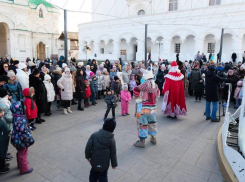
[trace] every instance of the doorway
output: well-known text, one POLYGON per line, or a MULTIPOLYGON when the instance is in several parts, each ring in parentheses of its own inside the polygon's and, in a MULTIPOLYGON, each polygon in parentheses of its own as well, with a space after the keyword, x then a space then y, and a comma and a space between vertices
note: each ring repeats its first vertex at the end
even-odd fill
POLYGON ((46 56, 45 45, 43 42, 39 42, 41 43, 37 44, 37 58, 39 58, 41 60, 45 60, 46 56))
POLYGON ((0 23, 0 57, 6 57, 4 56, 8 55, 8 25, 4 23, 0 23))

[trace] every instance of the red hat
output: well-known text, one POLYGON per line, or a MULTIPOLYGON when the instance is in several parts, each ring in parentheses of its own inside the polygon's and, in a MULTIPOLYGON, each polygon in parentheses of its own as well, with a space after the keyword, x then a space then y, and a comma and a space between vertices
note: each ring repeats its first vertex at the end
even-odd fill
POLYGON ((173 67, 177 66, 177 62, 175 61, 174 60, 171 64, 171 67, 173 67))

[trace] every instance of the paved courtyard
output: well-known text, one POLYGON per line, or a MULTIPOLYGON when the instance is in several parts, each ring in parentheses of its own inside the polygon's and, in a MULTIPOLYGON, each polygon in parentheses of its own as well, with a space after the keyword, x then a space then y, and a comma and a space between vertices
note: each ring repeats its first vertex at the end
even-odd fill
MULTIPOLYGON (((204 101, 201 103, 195 103, 193 97, 188 99, 187 103, 188 111, 188 116, 179 118, 178 120, 172 120, 162 116, 161 111, 162 97, 158 102, 158 112, 157 116, 158 126, 158 144, 154 146, 147 140, 145 149, 137 148, 133 146, 137 138, 136 122, 134 116, 134 102, 132 101, 130 105, 130 116, 124 117, 120 115, 120 103, 116 110, 117 120, 117 126, 115 131, 115 135, 117 146, 118 166, 116 170, 109 169, 109 182, 138 182, 136 181, 144 182, 148 181, 155 182, 219 182, 224 181, 220 171, 217 159, 217 134, 223 122, 217 123, 211 123, 205 120, 203 113, 204 109, 204 101)), ((92 106, 83 112, 76 111, 76 106, 73 107, 73 114, 64 117, 61 111, 53 111, 53 116, 47 118, 45 123, 37 126, 37 130, 34 131, 34 137, 36 141, 33 147, 29 148, 29 153, 28 158, 30 166, 34 168, 34 172, 23 176, 19 175, 16 165, 15 150, 11 144, 9 150, 15 158, 11 162, 11 171, 7 174, 0 176, 0 182, 88 182, 90 165, 84 157, 84 151, 86 143, 91 134, 101 128, 103 123, 102 119, 105 111, 105 103, 101 99, 96 107, 92 106)))

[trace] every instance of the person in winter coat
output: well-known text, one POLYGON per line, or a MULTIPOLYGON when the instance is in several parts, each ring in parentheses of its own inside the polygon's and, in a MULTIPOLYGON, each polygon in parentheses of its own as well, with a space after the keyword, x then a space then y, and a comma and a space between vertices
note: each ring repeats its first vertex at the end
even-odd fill
POLYGON ((47 107, 46 111, 45 116, 48 116, 52 115, 51 110, 51 105, 55 98, 55 93, 53 84, 52 84, 50 75, 46 74, 44 77, 44 81, 43 82, 47 91, 47 107))
POLYGON ((127 71, 128 71, 126 64, 123 68, 122 75, 122 80, 124 84, 129 84, 129 75, 127 71))
POLYGON ((206 103, 206 120, 210 120, 211 118, 211 122, 218 122, 218 120, 216 116, 217 112, 219 97, 218 89, 219 85, 219 83, 223 82, 224 80, 215 74, 215 67, 211 66, 209 68, 209 72, 206 73, 205 81, 205 85, 206 103), (211 103, 212 105, 212 114, 211 111, 211 103))
POLYGON ((82 62, 78 62, 77 69, 82 69, 83 71, 83 75, 85 81, 86 78, 86 68, 84 67, 84 63, 82 62))
POLYGON ((72 78, 69 68, 66 68, 64 73, 63 73, 61 78, 58 80, 57 85, 60 87, 61 91, 61 98, 63 102, 64 106, 64 114, 67 115, 68 113, 72 113, 70 105, 71 105, 71 101, 73 97, 73 93, 75 92, 75 89, 72 78))
POLYGON ((85 90, 84 75, 83 77, 84 73, 83 75, 84 71, 82 69, 78 69, 76 73, 76 93, 78 101, 78 110, 83 111, 84 111, 84 107, 82 107, 82 100, 85 99, 86 99, 85 90))
POLYGON ((121 85, 121 83, 117 75, 116 77, 115 75, 114 80, 111 85, 111 90, 114 91, 115 95, 117 99, 118 102, 120 99, 121 85))
POLYGON ((90 82, 86 80, 84 81, 85 87, 85 94, 86 98, 84 100, 85 108, 88 108, 90 106, 89 101, 90 98, 92 94, 91 91, 90 86, 90 82))
POLYGON ((199 102, 201 102, 201 97, 203 96, 204 90, 204 85, 203 80, 204 79, 200 78, 198 84, 197 84, 195 89, 196 103, 199 98, 199 102))
POLYGON ((137 88, 137 84, 135 79, 135 75, 131 74, 131 79, 129 83, 130 87, 130 92, 132 97, 133 95, 133 91, 136 86, 137 88))
POLYGON ((36 128, 34 124, 35 120, 37 117, 38 110, 37 107, 36 103, 34 99, 35 91, 33 87, 29 88, 27 88, 23 90, 23 94, 25 97, 24 105, 25 107, 26 117, 31 130, 35 130, 36 128))
POLYGON ((162 94, 163 85, 165 81, 165 80, 164 76, 168 73, 167 72, 166 68, 164 64, 163 63, 158 71, 157 75, 156 76, 156 84, 157 84, 161 94, 162 94))
POLYGON ((194 90, 195 90, 197 83, 198 85, 199 80, 201 77, 201 72, 197 64, 196 66, 195 64, 194 69, 193 68, 190 75, 191 89, 194 90))
POLYGON ((104 82, 102 92, 103 96, 105 91, 105 90, 110 87, 110 81, 111 83, 110 78, 110 77, 108 72, 106 68, 104 68, 103 71, 103 76, 102 74, 104 82))
POLYGON ((19 82, 18 81, 16 76, 14 72, 12 70, 8 72, 8 77, 10 78, 6 84, 4 85, 4 89, 6 89, 8 93, 8 95, 12 97, 12 99, 10 99, 15 101, 13 102, 20 101, 22 102, 23 100, 22 88, 19 82))
POLYGON ((4 111, 4 113, 5 113, 3 118, 7 125, 10 131, 14 130, 13 129, 13 125, 12 120, 13 118, 12 113, 10 109, 11 103, 8 98, 9 98, 9 96, 7 92, 8 91, 2 88, 0 88, 0 109, 1 107, 4 111))
POLYGON ((57 101, 56 109, 59 110, 61 109, 62 105, 61 95, 61 91, 58 85, 57 84, 58 80, 62 77, 62 69, 57 65, 53 73, 54 81, 54 86, 56 97, 56 103, 57 101))
POLYGON ((21 103, 19 102, 12 103, 11 110, 14 116, 13 121, 14 125, 12 134, 11 135, 11 143, 17 150, 17 166, 20 172, 20 174, 25 174, 33 172, 33 168, 29 168, 28 162, 27 160, 28 148, 33 145, 35 141, 34 140, 31 134, 31 132, 27 125, 27 122, 23 107, 21 107, 21 103))
POLYGON ((106 68, 108 72, 109 74, 112 68, 112 65, 111 65, 109 60, 107 59, 105 62, 104 68, 106 68))
POLYGON ((87 65, 86 68, 86 80, 89 80, 90 78, 90 74, 92 71, 90 69, 90 65, 87 65))
POLYGON ((9 143, 9 135, 11 134, 11 130, 8 127, 3 119, 5 113, 3 108, 0 108, 0 174, 4 174, 9 172, 9 167, 6 167, 6 161, 5 159, 7 154, 9 143))
POLYGON ((7 75, 7 74, 9 70, 9 64, 7 62, 3 62, 0 66, 0 76, 3 75, 7 75))
POLYGON ((40 77, 42 80, 43 82, 44 80, 44 78, 47 73, 48 75, 49 70, 47 70, 51 67, 50 66, 47 62, 41 62, 39 66, 40 73, 40 77))
POLYGON ((113 68, 110 73, 110 75, 111 83, 113 81, 115 76, 117 76, 117 70, 116 66, 113 66, 113 68))
POLYGON ((237 86, 234 92, 234 97, 236 101, 236 104, 234 108, 236 109, 240 106, 241 102, 241 99, 239 97, 240 92, 242 91, 243 85, 243 81, 238 81, 237 84, 237 86))
POLYGON ((89 180, 90 182, 94 182, 101 181, 106 182, 108 181, 107 172, 109 168, 111 162, 112 169, 116 169, 117 165, 116 143, 114 138, 114 134, 113 133, 116 127, 116 121, 113 119, 106 119, 103 125, 103 128, 96 132, 92 134, 87 143, 85 150, 85 157, 90 163, 92 167, 90 173, 89 180))
MULTIPOLYGON (((13 70, 15 74, 17 74, 17 70, 20 62, 17 60, 16 59, 13 63, 13 64, 10 65, 9 70, 13 70)), ((22 64, 24 64, 23 62, 22 64)), ((19 67, 19 69, 20 69, 20 68, 19 67)))
POLYGON ((243 66, 240 66, 239 71, 238 69, 237 75, 239 79, 243 79, 245 75, 245 65, 241 65, 243 66))
POLYGON ((22 90, 22 92, 25 88, 29 88, 29 75, 27 71, 27 66, 23 63, 19 63, 19 67, 18 67, 16 76, 21 86, 22 90))
POLYGON ((237 56, 238 55, 234 52, 231 57, 233 61, 233 63, 236 63, 237 56))
POLYGON ((30 83, 29 81, 29 86, 34 88, 35 92, 35 96, 34 99, 36 102, 36 103, 38 110, 38 116, 36 120, 36 123, 41 124, 43 122, 45 122, 45 120, 41 118, 41 114, 44 113, 46 113, 47 105, 47 91, 45 86, 41 78, 40 77, 40 73, 39 69, 36 68, 29 77, 30 83))
POLYGON ((104 120, 106 120, 109 113, 112 108, 112 116, 114 120, 115 118, 115 109, 117 106, 116 101, 117 103, 117 99, 113 92, 114 91, 112 91, 109 89, 107 89, 105 94, 105 98, 104 99, 107 105, 107 109, 104 117, 104 120))
POLYGON ((131 95, 129 91, 128 92, 128 87, 127 85, 123 85, 122 87, 121 96, 121 108, 122 116, 126 116, 129 115, 129 103, 131 100, 131 95))
POLYGON ((104 95, 102 93, 104 82, 103 77, 101 73, 102 72, 98 70, 97 72, 97 76, 95 77, 97 77, 98 85, 98 90, 97 99, 101 99, 101 95, 104 95))
POLYGON ((93 66, 93 69, 91 68, 91 71, 95 74, 96 74, 98 67, 97 69, 97 64, 95 58, 94 60, 93 58, 91 67, 93 66))
POLYGON ((90 86, 92 95, 91 98, 92 105, 95 106, 97 103, 95 100, 98 93, 98 81, 94 73, 92 72, 91 71, 90 76, 91 81, 90 86))

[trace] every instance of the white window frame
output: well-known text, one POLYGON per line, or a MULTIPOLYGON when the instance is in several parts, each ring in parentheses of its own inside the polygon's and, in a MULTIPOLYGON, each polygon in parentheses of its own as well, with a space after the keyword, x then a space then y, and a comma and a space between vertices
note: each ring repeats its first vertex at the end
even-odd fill
POLYGON ((209 0, 209 6, 221 5, 219 4, 221 4, 221 0, 209 0))
POLYGON ((180 43, 175 43, 174 46, 174 52, 176 53, 180 53, 181 45, 180 43))
POLYGON ((207 52, 210 53, 214 53, 215 51, 215 43, 209 42, 207 48, 207 52))
POLYGON ((177 11, 178 9, 178 0, 169 0, 169 11, 177 11))

